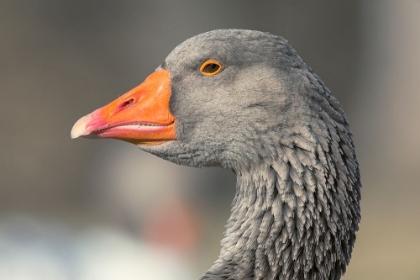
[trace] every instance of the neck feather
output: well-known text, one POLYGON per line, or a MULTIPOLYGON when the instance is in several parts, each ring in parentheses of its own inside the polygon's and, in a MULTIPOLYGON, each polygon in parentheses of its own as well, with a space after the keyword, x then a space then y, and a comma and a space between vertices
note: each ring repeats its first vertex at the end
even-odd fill
POLYGON ((340 157, 345 163, 339 168, 337 160, 319 144, 308 150, 297 147, 281 147, 277 160, 264 161, 237 177, 237 191, 233 203, 231 215, 229 219, 219 258, 214 265, 201 279, 339 279, 344 272, 350 258, 360 217, 359 211, 360 185, 357 163, 352 155, 340 157))

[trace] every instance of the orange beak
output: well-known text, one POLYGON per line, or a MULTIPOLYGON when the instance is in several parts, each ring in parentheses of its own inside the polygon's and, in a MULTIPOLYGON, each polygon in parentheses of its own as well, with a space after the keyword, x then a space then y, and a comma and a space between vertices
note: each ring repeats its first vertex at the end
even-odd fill
POLYGON ((175 126, 176 120, 169 110, 169 101, 171 93, 170 80, 169 72, 166 70, 158 70, 147 77, 144 82, 107 105, 79 119, 74 125, 71 131, 71 139, 80 137, 93 138, 111 138, 126 141, 137 145, 142 144, 156 145, 167 141, 176 140, 175 126))

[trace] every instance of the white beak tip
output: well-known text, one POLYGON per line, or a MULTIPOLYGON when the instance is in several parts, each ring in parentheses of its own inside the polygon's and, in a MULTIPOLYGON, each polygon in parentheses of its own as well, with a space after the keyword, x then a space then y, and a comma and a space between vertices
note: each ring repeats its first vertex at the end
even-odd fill
POLYGON ((71 130, 71 139, 75 139, 81 137, 86 136, 90 134, 90 132, 87 128, 88 123, 90 122, 92 118, 91 115, 86 115, 78 120, 73 126, 71 130))

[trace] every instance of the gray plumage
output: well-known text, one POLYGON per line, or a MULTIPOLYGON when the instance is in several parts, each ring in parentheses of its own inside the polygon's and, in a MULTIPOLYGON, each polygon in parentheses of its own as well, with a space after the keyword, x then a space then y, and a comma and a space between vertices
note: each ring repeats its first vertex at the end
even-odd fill
POLYGON ((179 164, 199 167, 206 166, 220 166, 236 173, 237 178, 236 192, 219 259, 200 279, 340 279, 349 263, 360 218, 360 176, 350 129, 342 108, 321 80, 302 60, 286 40, 278 36, 256 31, 242 30, 215 30, 189 39, 174 49, 161 66, 170 72, 172 91, 169 108, 177 120, 177 140, 156 146, 142 146, 141 148, 160 157, 179 164), (198 69, 207 59, 215 59, 223 65, 223 71, 212 77, 203 76, 198 69))

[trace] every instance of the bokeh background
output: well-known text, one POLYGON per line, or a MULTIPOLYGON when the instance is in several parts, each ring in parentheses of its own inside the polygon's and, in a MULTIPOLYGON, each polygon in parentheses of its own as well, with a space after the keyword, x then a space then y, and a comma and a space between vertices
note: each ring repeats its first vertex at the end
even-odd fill
POLYGON ((177 166, 142 152, 134 146, 116 141, 70 140, 70 129, 78 118, 107 103, 138 84, 159 65, 174 47, 192 35, 219 28, 243 28, 267 31, 287 38, 307 64, 313 68, 342 103, 352 127, 362 174, 362 221, 353 256, 344 279, 420 279, 420 133, 419 129, 420 109, 420 1, 259 1, 69 1, 61 0, 9 1, 1 0, 0 9, 0 279, 22 280, 27 279, 93 279, 197 279, 215 260, 235 189, 235 176, 229 172, 215 168, 199 169, 177 166))

